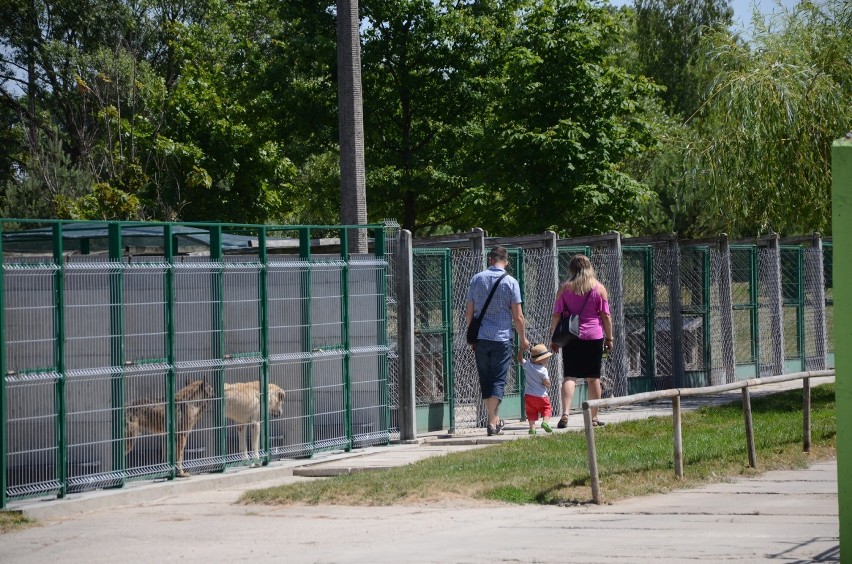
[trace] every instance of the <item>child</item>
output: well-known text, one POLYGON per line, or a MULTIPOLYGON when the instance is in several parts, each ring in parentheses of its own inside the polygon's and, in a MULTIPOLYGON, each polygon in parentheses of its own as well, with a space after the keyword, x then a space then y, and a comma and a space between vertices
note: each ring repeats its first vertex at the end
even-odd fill
POLYGON ((548 422, 553 410, 547 393, 551 383, 548 372, 547 363, 552 354, 544 344, 536 344, 530 350, 530 360, 523 359, 523 353, 519 352, 518 359, 524 369, 526 377, 525 392, 525 410, 529 425, 529 434, 536 435, 535 423, 541 414, 542 418, 541 427, 548 433, 552 433, 552 429, 548 422))

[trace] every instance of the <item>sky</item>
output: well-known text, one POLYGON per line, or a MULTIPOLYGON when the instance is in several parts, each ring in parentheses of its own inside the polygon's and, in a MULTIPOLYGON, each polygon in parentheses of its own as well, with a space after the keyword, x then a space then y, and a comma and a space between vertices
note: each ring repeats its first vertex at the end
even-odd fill
MULTIPOLYGON (((734 22, 734 28, 739 31, 746 31, 751 25, 753 7, 757 7, 764 15, 768 16, 785 8, 790 9, 798 3, 798 0, 731 0, 731 4, 733 8, 734 12, 733 18, 734 22)), ((633 5, 633 0, 610 0, 610 3, 615 6, 633 5)))

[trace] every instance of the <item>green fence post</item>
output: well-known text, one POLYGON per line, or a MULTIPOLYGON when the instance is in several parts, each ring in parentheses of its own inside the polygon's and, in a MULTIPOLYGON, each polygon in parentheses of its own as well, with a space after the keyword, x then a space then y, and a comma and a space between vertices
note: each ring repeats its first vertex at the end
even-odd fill
POLYGON ((125 467, 124 442, 124 305, 122 251, 122 235, 121 224, 110 222, 108 226, 108 256, 110 265, 108 269, 108 279, 110 295, 110 315, 111 363, 113 371, 111 378, 112 432, 112 470, 123 474, 125 467))
POLYGON ((268 465, 271 459, 269 438, 270 432, 270 426, 268 402, 269 396, 268 392, 269 386, 269 349, 268 284, 267 269, 268 263, 267 240, 267 227, 260 227, 258 233, 259 258, 261 263, 258 282, 259 300, 260 350, 262 359, 261 374, 261 383, 260 387, 261 393, 260 403, 262 416, 262 440, 261 449, 263 450, 262 465, 268 465))
POLYGON ((164 286, 165 351, 168 368, 166 376, 166 393, 167 415, 166 423, 167 463, 171 469, 167 479, 175 479, 176 469, 176 376, 175 364, 176 360, 175 347, 175 314, 174 257, 178 250, 172 224, 165 224, 163 235, 164 257, 167 264, 165 273, 164 286))
POLYGON ((342 371, 344 410, 344 428, 347 441, 346 450, 351 450, 353 446, 352 417, 351 379, 350 370, 351 360, 350 356, 349 297, 349 232, 345 227, 340 230, 340 255, 344 263, 341 274, 341 319, 342 323, 341 334, 344 351, 342 371))
POLYGON ((63 498, 67 493, 67 432, 65 386, 65 335, 63 237, 62 222, 55 222, 52 226, 53 260, 57 268, 54 272, 54 357, 56 369, 58 376, 55 387, 56 434, 57 440, 56 475, 60 485, 58 497, 63 498))
POLYGON ((835 360, 836 372, 841 376, 836 378, 837 456, 839 519, 840 561, 852 562, 852 380, 849 376, 852 365, 852 297, 852 287, 849 283, 852 279, 852 131, 845 138, 834 142, 832 150, 832 226, 835 243, 833 261, 835 280, 842 280, 840 284, 833 283, 833 291, 836 298, 834 316, 835 360))
POLYGON ((6 508, 7 499, 7 468, 8 464, 7 457, 8 443, 7 428, 6 389, 6 346, 5 323, 5 294, 4 290, 5 272, 3 268, 3 251, 2 238, 4 225, 0 222, 0 509, 6 508))
POLYGON ((757 253, 757 248, 753 245, 750 249, 750 297, 752 336, 752 354, 755 365, 755 377, 759 378, 761 374, 760 342, 759 305, 759 298, 758 279, 759 275, 757 253))
POLYGON ((305 359, 302 364, 302 379, 301 388, 307 396, 303 406, 304 414, 306 418, 304 442, 309 446, 308 456, 312 456, 314 451, 314 394, 312 376, 313 361, 312 356, 313 345, 312 340, 312 310, 311 306, 312 288, 312 274, 310 265, 311 257, 310 241, 311 233, 310 228, 304 227, 299 229, 299 252, 300 259, 308 264, 300 270, 300 295, 302 351, 305 355, 305 359))

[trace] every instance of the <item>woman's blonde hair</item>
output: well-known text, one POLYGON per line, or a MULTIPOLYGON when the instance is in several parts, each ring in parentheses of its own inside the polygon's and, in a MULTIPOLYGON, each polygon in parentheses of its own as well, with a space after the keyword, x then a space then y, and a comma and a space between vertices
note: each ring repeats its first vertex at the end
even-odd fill
POLYGON ((568 279, 565 286, 574 293, 579 295, 583 295, 589 292, 596 286, 597 282, 596 275, 589 259, 585 254, 577 254, 571 258, 568 269, 568 279))

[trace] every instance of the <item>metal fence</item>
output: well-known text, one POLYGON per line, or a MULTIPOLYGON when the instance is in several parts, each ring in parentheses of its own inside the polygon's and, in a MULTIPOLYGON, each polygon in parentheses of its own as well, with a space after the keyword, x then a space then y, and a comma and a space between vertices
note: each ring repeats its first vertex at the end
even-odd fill
POLYGON ((13 499, 119 486, 133 478, 173 477, 187 473, 222 471, 231 466, 264 464, 275 458, 310 456, 318 451, 387 443, 398 430, 392 420, 391 382, 399 381, 388 318, 396 315, 389 265, 397 224, 357 226, 281 226, 55 222, 28 223, 3 219, 0 325, 3 335, 0 359, 0 508, 13 499), (357 228, 370 235, 368 252, 349 249, 357 228))
MULTIPOLYGON (((833 366, 831 277, 832 246, 817 235, 780 240, 777 235, 746 241, 729 242, 726 237, 697 241, 680 241, 673 237, 622 239, 618 233, 574 239, 557 239, 555 234, 510 238, 487 237, 480 229, 469 233, 418 239, 414 243, 414 297, 416 316, 417 365, 415 371, 419 430, 469 428, 483 426, 483 415, 473 355, 463 339, 466 292, 471 277, 484 268, 487 249, 499 243, 510 251, 509 273, 517 278, 522 289, 528 336, 532 342, 547 342, 552 306, 559 283, 567 278, 567 264, 577 252, 589 256, 600 281, 607 287, 614 323, 615 349, 603 367, 602 380, 605 397, 676 387, 698 387, 805 370, 818 370, 833 366)), ((513 365, 500 413, 508 417, 522 417, 523 374, 513 365)), ((558 414, 560 407, 561 362, 557 354, 549 364, 552 377, 551 401, 558 414)), ((580 381, 574 407, 585 399, 585 387, 580 381)))
MULTIPOLYGON (((608 291, 616 344, 601 373, 605 397, 667 388, 718 385, 756 377, 833 367, 832 245, 817 235, 781 240, 776 235, 748 241, 678 241, 675 237, 622 239, 618 233, 559 240, 554 233, 511 238, 486 237, 484 231, 415 240, 415 247, 394 221, 365 226, 265 226, 216 224, 23 222, 2 220, 0 387, 0 501, 123 485, 127 480, 223 471, 232 466, 265 464, 276 458, 308 457, 318 452, 380 444, 418 431, 482 427, 484 418, 473 354, 463 339, 465 302, 470 279, 486 266, 486 250, 497 243, 510 249, 509 272, 519 280, 530 341, 547 343, 553 302, 572 255, 586 253, 608 291), (370 234, 368 251, 349 249, 357 228, 370 234)), ((500 414, 523 419, 523 372, 513 365, 500 414)), ((560 412, 561 357, 550 360, 552 404, 560 412)), ((585 386, 579 382, 574 408, 586 399, 585 386)))

